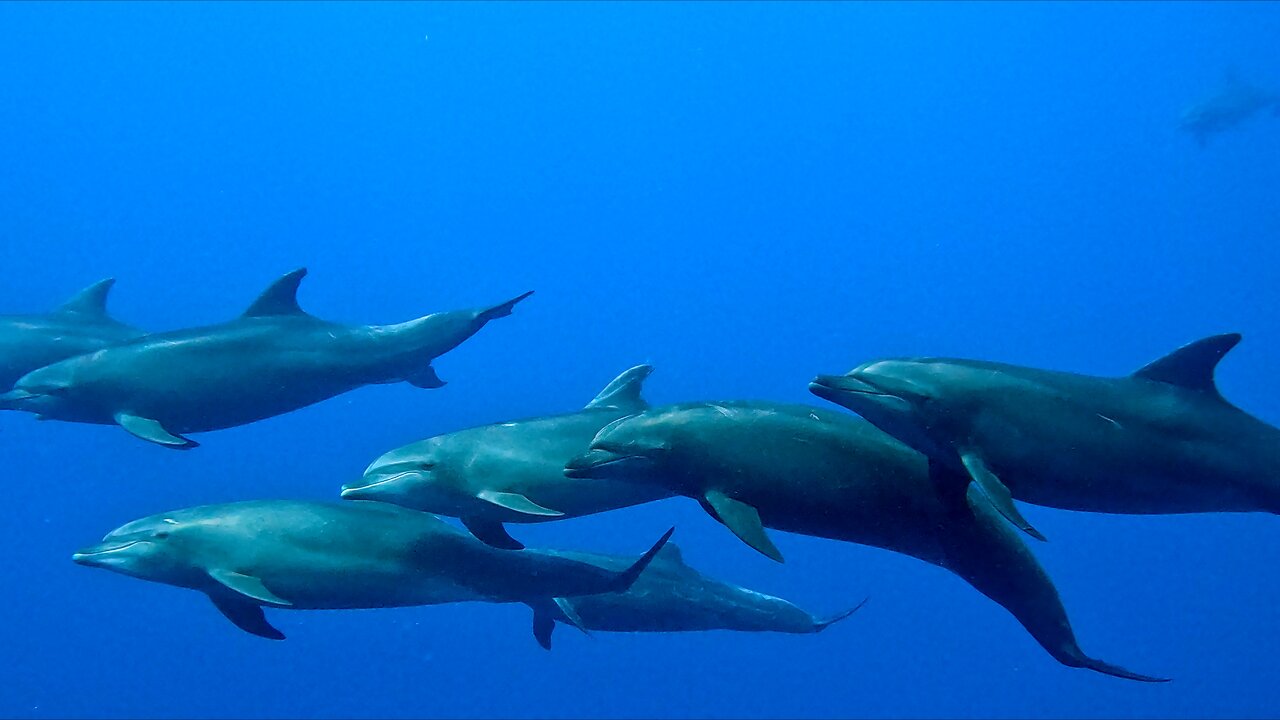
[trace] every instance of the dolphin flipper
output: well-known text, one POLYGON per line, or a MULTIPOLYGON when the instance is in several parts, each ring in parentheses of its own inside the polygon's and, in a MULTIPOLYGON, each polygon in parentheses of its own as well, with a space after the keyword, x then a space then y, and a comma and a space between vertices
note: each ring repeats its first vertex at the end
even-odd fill
POLYGON ((463 517, 460 522, 470 531, 472 535, 486 544, 499 549, 516 550, 524 549, 525 545, 511 536, 501 522, 474 517, 463 517))
POLYGON ((446 382, 440 379, 433 367, 429 366, 405 378, 408 383, 416 387, 426 389, 437 389, 444 386, 446 382))
POLYGON ((533 607, 533 632, 535 639, 542 648, 549 651, 551 650, 552 635, 555 629, 555 621, 551 613, 544 609, 537 607, 533 607))
POLYGON ((590 637, 591 634, 570 602, 567 598, 555 597, 550 604, 544 600, 528 604, 534 613, 533 622, 533 633, 538 644, 546 650, 551 650, 551 641, 557 617, 556 610, 558 609, 562 619, 590 637))
POLYGON ((263 638, 275 640, 285 640, 285 635, 266 620, 264 611, 261 606, 251 603, 223 596, 216 597, 210 596, 212 602, 222 615, 243 631, 263 638))
POLYGON ((123 429, 136 437, 149 442, 176 449, 190 449, 198 446, 197 442, 168 431, 156 420, 121 412, 114 415, 114 419, 123 429))
POLYGON ((861 609, 868 602, 869 596, 852 608, 841 612, 823 619, 814 619, 814 632, 821 632, 831 625, 836 623, 849 617, 861 609))
POLYGON ((564 516, 563 512, 543 507, 521 494, 488 490, 477 493, 477 498, 508 510, 526 515, 545 517, 557 517, 564 516))
POLYGON ((980 490, 987 501, 1003 516, 1026 534, 1041 541, 1047 541, 1046 537, 1033 527, 1021 514, 1015 505, 1010 491, 987 466, 979 454, 974 451, 962 451, 959 458, 976 486, 980 490))
POLYGON ((717 490, 708 490, 704 496, 704 509, 723 524, 745 543, 762 554, 780 563, 785 562, 781 553, 773 543, 762 524, 757 509, 752 506, 732 498, 717 490))
POLYGON ((208 571, 212 578, 237 594, 262 602, 285 606, 293 604, 277 596, 265 587, 261 580, 256 577, 232 571, 219 569, 213 569, 208 571))

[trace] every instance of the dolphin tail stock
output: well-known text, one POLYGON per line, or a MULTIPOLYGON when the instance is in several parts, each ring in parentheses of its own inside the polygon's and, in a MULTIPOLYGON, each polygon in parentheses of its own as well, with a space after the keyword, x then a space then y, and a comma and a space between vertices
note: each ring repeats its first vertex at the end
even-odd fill
POLYGON ((814 633, 821 632, 832 625, 848 618, 858 612, 869 600, 869 596, 853 607, 822 619, 815 619, 814 624, 814 633))
POLYGON ((511 315, 515 305, 532 295, 535 291, 529 291, 507 301, 479 311, 476 318, 479 322, 486 322, 511 315))
POLYGON ((672 527, 664 533, 657 542, 628 568, 618 573, 609 584, 606 592, 624 592, 632 586, 641 574, 656 557, 674 533, 675 528, 672 527))

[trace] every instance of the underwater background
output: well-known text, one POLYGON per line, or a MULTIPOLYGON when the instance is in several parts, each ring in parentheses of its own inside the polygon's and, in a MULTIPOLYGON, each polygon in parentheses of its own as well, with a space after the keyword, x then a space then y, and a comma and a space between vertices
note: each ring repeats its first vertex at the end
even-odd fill
POLYGON ((578 409, 623 368, 652 362, 649 401, 756 398, 825 405, 806 390, 812 376, 893 354, 972 357, 1102 375, 1123 375, 1189 341, 1228 330, 1246 336, 1217 373, 1225 397, 1266 422, 1280 424, 1280 120, 1265 112, 1198 144, 1177 126, 1183 110, 1215 92, 1227 71, 1280 87, 1280 5, 1268 3, 981 4, 499 4, 1 3, 0 20, 0 313, 45 312, 91 281, 113 275, 112 315, 152 332, 232 319, 277 275, 305 265, 300 304, 322 318, 351 323, 393 322, 538 291, 514 313, 434 363, 448 387, 371 386, 278 418, 206 435, 192 453, 166 452, 116 429, 0 414, 5 510, 0 569, 8 617, 0 626, 0 715, 17 717, 836 716, 1276 716, 1275 648, 1280 641, 1280 521, 1269 515, 1108 516, 1020 506, 1050 541, 1032 547, 1058 587, 1085 652, 1174 682, 1149 686, 1059 666, 1004 610, 943 569, 883 550, 774 532, 785 566, 752 552, 685 498, 563 522, 513 528, 528 544, 635 555, 672 523, 687 562, 704 572, 829 614, 871 597, 863 611, 817 636, 724 632, 585 636, 563 628, 550 654, 534 643, 526 606, 474 604, 392 610, 272 613, 289 640, 274 644, 235 630, 195 593, 73 566, 71 552, 128 520, 177 507, 256 498, 332 499, 380 453, 422 437, 483 423, 578 409))

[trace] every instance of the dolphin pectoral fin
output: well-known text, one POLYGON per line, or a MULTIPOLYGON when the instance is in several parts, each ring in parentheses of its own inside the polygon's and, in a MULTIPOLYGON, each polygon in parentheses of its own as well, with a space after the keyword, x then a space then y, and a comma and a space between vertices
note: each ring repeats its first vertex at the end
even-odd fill
POLYGON ((555 629, 555 620, 551 613, 547 610, 536 606, 532 606, 533 612, 533 632, 535 639, 543 649, 550 651, 552 647, 552 636, 555 629))
POLYGON ((232 571, 219 569, 209 570, 209 575, 215 580, 238 594, 258 601, 277 605, 288 606, 293 604, 277 596, 265 587, 259 578, 232 571))
POLYGON ((860 610, 868 602, 869 596, 852 608, 822 619, 815 619, 814 624, 814 632, 821 632, 830 626, 851 616, 860 610))
POLYGON ((564 516, 562 512, 543 507, 521 494, 487 490, 477 493, 478 498, 492 504, 521 514, 545 517, 555 517, 564 516))
POLYGON ((511 536, 507 531, 502 523, 485 519, 473 517, 463 517, 460 522, 470 531, 472 535, 486 544, 499 549, 516 550, 524 549, 525 545, 511 536))
POLYGON ((648 404, 643 398, 641 392, 644 381, 653 372, 652 365, 643 364, 628 369, 620 374, 613 380, 590 402, 584 407, 588 409, 610 409, 627 412, 639 412, 649 408, 648 404))
POLYGON ((1014 503, 1010 491, 987 466, 979 454, 972 451, 965 451, 960 454, 961 461, 976 486, 980 490, 987 501, 1005 518, 1025 533, 1038 540, 1044 541, 1048 539, 1032 526, 1021 514, 1014 503))
POLYGON ((114 415, 114 420, 125 430, 136 437, 149 442, 176 449, 188 449, 199 446, 197 442, 169 432, 156 420, 121 412, 114 415))
POLYGON ((227 597, 217 597, 209 596, 212 602, 222 615, 243 631, 263 638, 275 640, 285 640, 285 635, 267 621, 262 607, 251 603, 227 597))
POLYGON ((785 562, 781 553, 772 542, 761 522, 757 509, 752 506, 732 498, 717 490, 708 490, 704 496, 704 508, 748 545, 762 554, 780 563, 785 562))
POLYGON ((410 376, 406 377, 405 381, 416 387, 426 389, 437 389, 444 386, 446 382, 440 379, 433 367, 429 365, 427 367, 410 376))
POLYGON ((587 636, 591 636, 591 633, 568 598, 560 597, 556 597, 552 600, 573 626, 587 636))

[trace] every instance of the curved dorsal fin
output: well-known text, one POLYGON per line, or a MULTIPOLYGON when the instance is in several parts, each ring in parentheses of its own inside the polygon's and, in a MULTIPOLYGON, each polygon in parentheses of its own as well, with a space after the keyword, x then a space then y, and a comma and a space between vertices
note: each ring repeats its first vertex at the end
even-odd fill
POLYGON ((685 565, 681 549, 674 543, 668 542, 658 553, 656 557, 679 565, 685 565))
POLYGON ((641 393, 644 380, 653 372, 652 365, 643 364, 632 367, 618 375, 591 401, 586 405, 586 409, 614 409, 627 412, 638 412, 648 409, 649 405, 643 398, 641 393))
POLYGON ((57 312, 78 314, 101 317, 107 317, 106 303, 109 292, 115 282, 115 278, 105 278, 79 291, 57 308, 57 312))
POLYGON ((1218 395, 1214 377, 1216 366, 1226 354, 1241 341, 1242 336, 1236 332, 1208 337, 1188 344, 1145 366, 1133 374, 1134 377, 1173 385, 1187 389, 1218 395))
POLYGON ((298 304, 296 296, 300 282, 307 273, 306 268, 300 268, 282 276, 265 289, 242 315, 242 317, 255 317, 305 314, 298 304))

